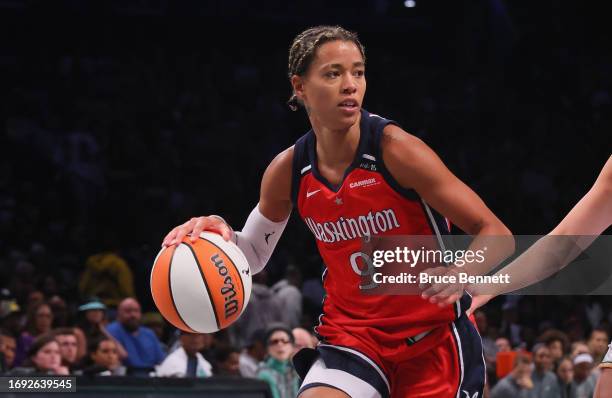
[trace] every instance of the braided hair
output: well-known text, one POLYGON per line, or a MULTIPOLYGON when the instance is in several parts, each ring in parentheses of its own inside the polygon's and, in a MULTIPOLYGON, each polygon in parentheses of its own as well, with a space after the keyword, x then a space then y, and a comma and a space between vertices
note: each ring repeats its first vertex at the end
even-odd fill
MULTIPOLYGON (((322 26, 311 27, 299 34, 294 40, 289 51, 288 70, 288 76, 290 80, 293 75, 304 76, 315 57, 316 51, 319 47, 325 43, 338 40, 353 42, 359 50, 365 63, 365 51, 356 34, 345 29, 339 26, 322 26)), ((300 102, 296 94, 294 92, 287 103, 292 111, 296 111, 300 102)))

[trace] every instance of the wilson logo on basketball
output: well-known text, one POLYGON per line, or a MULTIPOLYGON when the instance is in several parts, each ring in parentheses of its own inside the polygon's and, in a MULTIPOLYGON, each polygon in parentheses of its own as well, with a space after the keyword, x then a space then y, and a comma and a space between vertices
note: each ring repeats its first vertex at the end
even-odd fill
POLYGON ((235 299, 236 295, 235 287, 232 279, 230 275, 228 275, 228 270, 224 263, 223 259, 216 253, 210 258, 213 263, 217 269, 218 274, 222 277, 224 277, 223 285, 220 290, 220 291, 224 298, 225 317, 226 319, 238 311, 238 301, 235 299))

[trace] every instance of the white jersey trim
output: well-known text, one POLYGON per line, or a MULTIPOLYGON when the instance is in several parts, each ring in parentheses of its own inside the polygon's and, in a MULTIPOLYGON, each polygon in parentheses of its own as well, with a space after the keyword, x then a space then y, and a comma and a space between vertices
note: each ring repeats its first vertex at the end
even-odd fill
POLYGON ((365 381, 343 370, 327 368, 323 361, 320 357, 313 364, 305 377, 300 389, 301 393, 309 384, 313 387, 321 385, 328 385, 338 389, 344 392, 353 398, 381 398, 380 393, 371 385, 365 381))
POLYGON ((338 346, 326 344, 319 344, 319 346, 332 348, 351 353, 359 357, 364 360, 374 368, 379 374, 385 383, 389 391, 391 391, 389 382, 385 374, 375 362, 371 359, 365 355, 358 351, 345 347, 338 346))

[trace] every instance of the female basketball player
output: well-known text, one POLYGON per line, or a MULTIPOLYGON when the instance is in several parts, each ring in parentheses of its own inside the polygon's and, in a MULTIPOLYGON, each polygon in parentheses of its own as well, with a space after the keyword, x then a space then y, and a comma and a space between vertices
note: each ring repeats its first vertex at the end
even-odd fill
MULTIPOLYGON (((289 77, 294 92, 288 104, 294 110, 301 104, 306 110, 312 129, 272 161, 263 176, 259 202, 248 218, 242 230, 235 232, 218 216, 196 217, 173 229, 164 239, 163 245, 177 244, 189 233, 194 241, 203 230, 216 231, 227 240, 233 239, 246 255, 253 273, 259 272, 271 256, 294 206, 313 234, 327 268, 324 272, 324 285, 327 294, 317 332, 323 341, 315 350, 301 350, 293 360, 303 380, 299 397, 429 397, 482 396, 485 372, 480 337, 465 315, 470 299, 466 296, 443 309, 419 296, 363 295, 360 288, 361 276, 365 273, 360 238, 376 235, 432 235, 448 232, 448 225, 439 213, 476 238, 472 246, 478 248, 479 237, 490 235, 510 235, 509 231, 474 192, 452 174, 428 146, 390 121, 361 109, 366 88, 364 49, 356 35, 339 27, 318 26, 305 31, 295 38, 289 53, 289 77)), ((509 255, 514 248, 511 244, 499 250, 509 255)))
MULTIPOLYGON (((519 289, 542 280, 563 268, 574 259, 593 242, 595 238, 606 230, 612 223, 612 157, 610 157, 589 192, 581 199, 556 228, 551 231, 548 236, 541 239, 528 250, 506 267, 498 272, 511 274, 510 284, 504 285, 499 284, 495 285, 469 288, 474 294, 472 306, 470 312, 483 305, 495 296, 519 289), (550 237, 557 235, 570 235, 566 241, 550 237)), ((612 344, 601 365, 602 371, 595 397, 604 398, 612 398, 612 344)))

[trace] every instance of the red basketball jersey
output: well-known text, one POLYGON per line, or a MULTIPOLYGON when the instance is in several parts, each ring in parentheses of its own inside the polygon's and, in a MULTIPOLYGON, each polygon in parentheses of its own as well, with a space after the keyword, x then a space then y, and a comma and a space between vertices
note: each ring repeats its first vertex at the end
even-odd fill
POLYGON ((360 140, 355 158, 339 186, 333 186, 320 175, 317 169, 316 149, 316 137, 312 129, 296 142, 294 150, 292 196, 301 217, 315 237, 317 246, 326 268, 322 275, 326 296, 316 332, 323 340, 332 344, 347 345, 339 336, 365 332, 377 341, 407 339, 453 321, 470 305, 467 296, 455 304, 441 309, 416 295, 365 295, 359 285, 363 282, 356 263, 362 249, 362 238, 368 235, 429 235, 449 233, 449 224, 422 200, 414 190, 404 189, 395 181, 384 165, 380 143, 384 126, 394 122, 362 110, 360 124, 360 140))

